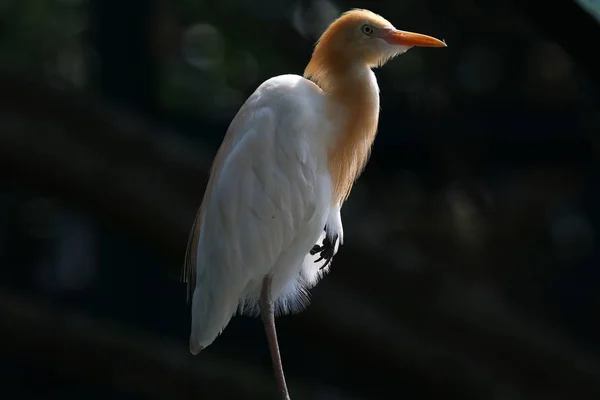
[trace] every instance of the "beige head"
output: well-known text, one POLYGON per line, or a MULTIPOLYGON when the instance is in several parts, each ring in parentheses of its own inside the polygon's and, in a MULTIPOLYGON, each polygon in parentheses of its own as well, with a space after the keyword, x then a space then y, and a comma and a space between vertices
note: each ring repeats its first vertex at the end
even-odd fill
POLYGON ((332 23, 322 35, 316 45, 311 61, 304 75, 313 75, 326 70, 331 73, 341 72, 350 68, 355 65, 366 66, 370 68, 382 65, 390 59, 405 52, 412 47, 447 47, 444 42, 430 36, 398 30, 388 21, 382 17, 370 11, 362 9, 355 9, 345 13, 332 23))

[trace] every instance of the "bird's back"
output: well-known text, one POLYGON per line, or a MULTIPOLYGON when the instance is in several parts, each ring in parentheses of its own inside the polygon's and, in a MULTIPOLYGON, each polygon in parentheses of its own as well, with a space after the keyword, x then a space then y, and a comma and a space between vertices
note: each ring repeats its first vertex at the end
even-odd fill
POLYGON ((262 280, 268 274, 273 274, 274 298, 280 298, 279 307, 294 308, 295 295, 301 296, 300 268, 304 257, 322 232, 331 202, 331 184, 327 170, 327 129, 324 115, 322 91, 313 83, 297 75, 282 75, 265 81, 247 100, 233 120, 214 161, 203 202, 195 223, 188 247, 185 270, 186 279, 193 289, 191 351, 195 353, 210 344, 227 324, 238 307, 245 306, 253 311, 262 280))

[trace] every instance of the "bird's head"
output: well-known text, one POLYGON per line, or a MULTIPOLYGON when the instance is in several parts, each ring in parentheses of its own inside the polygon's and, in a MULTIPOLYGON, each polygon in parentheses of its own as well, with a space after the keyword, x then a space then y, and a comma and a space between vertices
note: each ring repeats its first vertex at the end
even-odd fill
POLYGON ((444 42, 430 36, 398 30, 388 21, 379 15, 365 9, 355 9, 345 13, 332 23, 321 36, 316 45, 311 62, 306 72, 310 75, 325 70, 336 72, 350 68, 355 65, 366 66, 370 68, 381 66, 389 60, 415 46, 426 47, 447 47, 444 42))

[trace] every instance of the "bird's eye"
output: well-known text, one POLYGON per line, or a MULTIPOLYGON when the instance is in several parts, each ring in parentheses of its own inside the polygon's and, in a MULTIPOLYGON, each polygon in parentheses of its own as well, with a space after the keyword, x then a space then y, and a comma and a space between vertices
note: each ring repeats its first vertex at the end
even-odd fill
POLYGON ((368 36, 371 36, 374 32, 374 28, 370 25, 366 24, 361 27, 361 29, 362 33, 368 36))

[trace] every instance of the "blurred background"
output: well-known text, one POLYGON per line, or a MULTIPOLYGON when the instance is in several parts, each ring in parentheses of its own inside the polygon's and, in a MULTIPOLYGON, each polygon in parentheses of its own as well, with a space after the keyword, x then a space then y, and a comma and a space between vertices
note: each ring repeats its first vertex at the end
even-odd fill
POLYGON ((344 208, 346 240, 326 278, 312 292, 312 302, 306 312, 278 319, 281 351, 293 399, 600 399, 599 255, 600 203, 599 137, 600 121, 599 1, 423 0, 371 0, 360 3, 338 0, 0 0, 0 380, 4 399, 273 399, 275 387, 263 328, 258 320, 237 316, 217 341, 197 358, 188 354, 189 316, 185 287, 179 280, 187 239, 214 154, 236 110, 264 79, 284 73, 302 73, 317 37, 334 18, 351 7, 369 8, 390 20, 396 27, 444 38, 450 46, 443 50, 414 49, 377 71, 383 103, 379 131, 371 161, 344 208))

